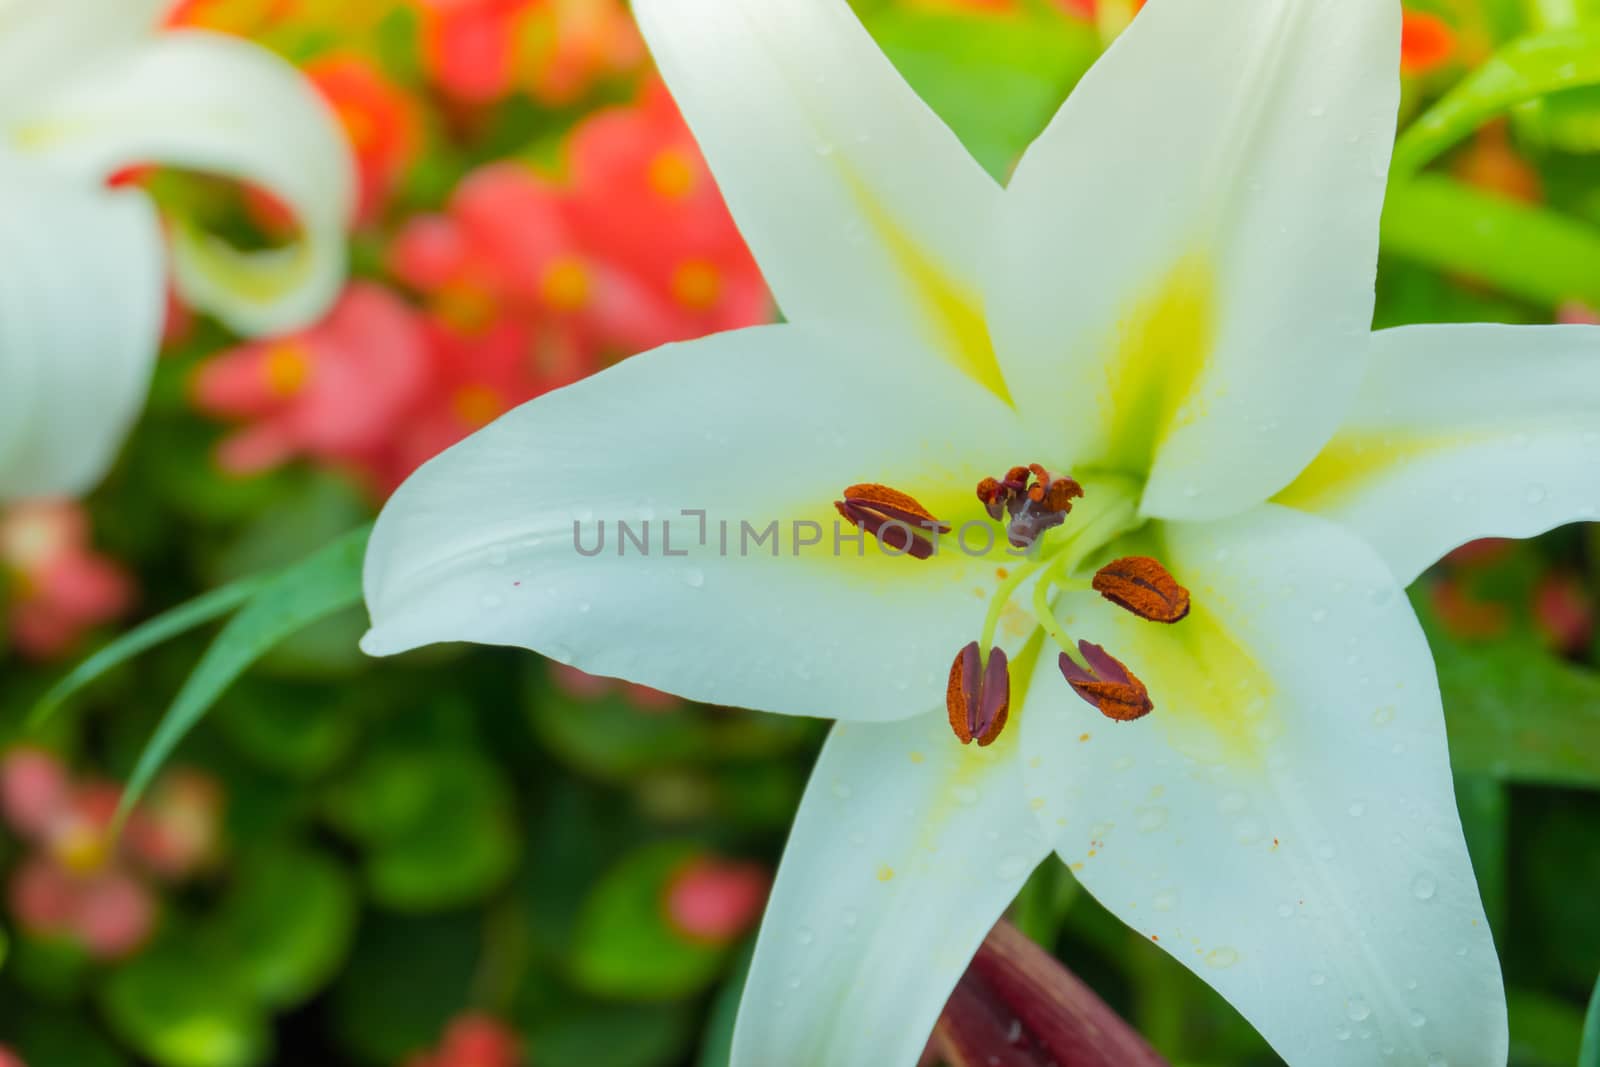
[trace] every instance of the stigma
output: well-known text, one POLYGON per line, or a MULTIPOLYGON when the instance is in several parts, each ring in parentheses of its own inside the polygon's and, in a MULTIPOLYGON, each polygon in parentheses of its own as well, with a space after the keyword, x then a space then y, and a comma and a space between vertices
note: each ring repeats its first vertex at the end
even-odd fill
POLYGON ((952 526, 938 519, 910 495, 877 483, 864 483, 847 487, 835 503, 837 512, 853 525, 872 535, 890 549, 925 561, 937 552, 937 536, 951 532, 952 526))
POLYGON ((1008 719, 1010 698, 1010 680, 1006 653, 999 647, 991 648, 984 665, 978 642, 972 641, 958 653, 951 668, 947 690, 947 709, 952 730, 964 746, 975 741, 981 747, 987 747, 1000 735, 1008 719))
POLYGON ((1055 475, 1039 464, 1012 467, 1002 479, 986 478, 977 486, 977 496, 997 523, 1008 517, 1007 537, 1014 548, 1029 548, 1047 531, 1063 524, 1072 507, 1073 501, 1084 496, 1083 487, 1072 477, 1055 475))

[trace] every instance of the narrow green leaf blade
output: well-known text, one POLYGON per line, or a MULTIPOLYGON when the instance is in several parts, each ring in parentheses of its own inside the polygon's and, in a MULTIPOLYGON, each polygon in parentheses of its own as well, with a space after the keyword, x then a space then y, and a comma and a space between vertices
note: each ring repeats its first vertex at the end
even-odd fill
POLYGON ((1486 194, 1450 179, 1428 175, 1391 185, 1383 218, 1382 233, 1384 251, 1489 284, 1503 292, 1551 309, 1569 300, 1600 306, 1600 229, 1542 209, 1486 194))
POLYGON ((38 729, 71 697, 117 666, 154 647, 230 612, 251 598, 269 579, 270 575, 253 575, 209 592, 160 614, 112 641, 80 663, 47 692, 33 708, 28 721, 28 729, 38 729))
POLYGON ((1590 999, 1584 1024, 1582 1042, 1576 1067, 1600 1067, 1600 980, 1598 980, 1590 999))
POLYGON ((1397 142, 1393 167, 1395 175, 1402 178, 1416 174, 1432 160, 1494 116, 1520 104, 1557 91, 1600 84, 1600 24, 1590 23, 1526 37, 1510 44, 1464 80, 1404 132, 1397 142))
POLYGON ((302 562, 279 572, 258 589, 245 607, 223 628, 184 684, 140 756, 124 792, 117 820, 123 820, 176 746, 210 708, 218 697, 246 670, 277 643, 297 631, 361 600, 361 565, 371 529, 370 525, 352 532, 302 562))

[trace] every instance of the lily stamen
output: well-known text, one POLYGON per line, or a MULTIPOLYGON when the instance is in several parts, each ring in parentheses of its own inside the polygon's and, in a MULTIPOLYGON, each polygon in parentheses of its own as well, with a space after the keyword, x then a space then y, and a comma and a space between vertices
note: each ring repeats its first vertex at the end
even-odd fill
POLYGON ((1144 684, 1122 663, 1099 646, 1087 641, 1079 640, 1078 650, 1086 666, 1081 666, 1064 650, 1058 660, 1061 672, 1077 694, 1107 717, 1120 722, 1134 721, 1148 715, 1153 709, 1153 703, 1144 684))
POLYGON ((974 641, 963 648, 952 663, 947 690, 947 708, 952 729, 963 745, 976 741, 980 747, 986 747, 996 739, 1004 727, 1009 713, 1010 685, 1007 655, 1001 647, 990 648, 985 665, 978 642, 974 641))
POLYGON ((918 559, 929 559, 937 550, 936 536, 951 533, 952 527, 938 519, 910 495, 876 483, 864 483, 847 487, 834 505, 840 515, 854 525, 877 538, 885 546, 918 559))
POLYGON ((1146 620, 1170 624, 1181 621, 1188 615, 1190 608, 1190 595, 1187 589, 1180 585, 1160 562, 1148 557, 1124 557, 1102 567, 1093 578, 1093 588, 1109 601, 1146 620))

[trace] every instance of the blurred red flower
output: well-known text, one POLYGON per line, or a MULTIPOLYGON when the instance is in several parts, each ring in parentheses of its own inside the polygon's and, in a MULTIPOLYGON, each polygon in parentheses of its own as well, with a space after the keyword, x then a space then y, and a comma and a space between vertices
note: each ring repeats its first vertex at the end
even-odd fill
POLYGON ((377 284, 353 282, 325 321, 303 333, 240 345, 213 358, 202 367, 193 384, 197 406, 210 414, 249 420, 249 425, 224 441, 218 453, 222 468, 237 473, 251 473, 275 466, 298 454, 335 462, 361 462, 388 444, 398 425, 423 395, 429 372, 428 340, 419 317, 406 303, 377 284))
POLYGON ((357 216, 364 222, 378 218, 405 170, 414 163, 423 145, 422 120, 419 105, 405 92, 389 80, 375 64, 357 55, 332 55, 314 61, 303 68, 306 75, 337 114, 356 157, 359 174, 360 203, 357 216))
POLYGON ((0 575, 9 587, 8 619, 12 642, 23 655, 38 659, 56 658, 71 652, 86 630, 119 617, 133 602, 133 580, 119 564, 93 550, 88 515, 79 504, 64 500, 43 500, 22 503, 0 512, 0 575))
POLYGON ((689 861, 668 883, 664 904, 667 919, 676 930, 693 939, 717 943, 730 942, 748 930, 759 917, 771 885, 771 875, 760 865, 727 861, 708 856, 689 861))
POLYGON ((222 793, 217 781, 196 771, 175 769, 159 780, 149 803, 133 814, 121 841, 111 842, 109 832, 122 792, 116 784, 92 780, 74 782, 57 757, 40 749, 17 747, 0 759, 0 816, 32 850, 11 874, 7 901, 18 924, 31 934, 72 939, 98 959, 118 959, 133 953, 147 941, 154 928, 158 908, 156 895, 139 873, 140 868, 169 882, 189 877, 215 855, 220 839, 222 793))

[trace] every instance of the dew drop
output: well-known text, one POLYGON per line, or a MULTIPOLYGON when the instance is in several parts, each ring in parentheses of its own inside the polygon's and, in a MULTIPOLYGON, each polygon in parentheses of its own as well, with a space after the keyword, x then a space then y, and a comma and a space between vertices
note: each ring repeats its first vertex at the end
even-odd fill
POLYGON ((1161 829, 1167 823, 1168 811, 1163 807, 1142 808, 1138 814, 1138 820, 1137 824, 1140 831, 1147 833, 1161 829))
POLYGON ((1313 610, 1310 615, 1311 622, 1319 624, 1326 621, 1329 613, 1326 608, 1319 607, 1313 610))
POLYGON ((1321 987, 1326 983, 1327 979, 1325 974, 1315 971, 1310 974, 1309 983, 1314 987, 1321 987))
POLYGON ((1351 1029, 1347 1025, 1340 1024, 1335 1031, 1335 1036, 1338 1041, 1348 1041, 1352 1035, 1351 1029))
POLYGON ((1357 801, 1351 803, 1347 810, 1349 815, 1354 818, 1362 817, 1366 812, 1366 806, 1364 802, 1357 801))
POLYGON ((803 946, 809 945, 813 943, 815 939, 815 934, 809 927, 801 927, 796 933, 796 939, 797 943, 803 946))
POLYGON ((1230 947, 1219 947, 1208 953, 1205 958, 1205 963, 1214 968, 1221 969, 1230 967, 1237 963, 1239 958, 1237 951, 1230 947))
POLYGON ((1427 1021, 1427 1017, 1422 1013, 1417 1011, 1412 1011, 1409 1016, 1408 1021, 1413 1028, 1420 1028, 1426 1025, 1427 1021))
POLYGON ((1532 505, 1537 505, 1543 503, 1547 498, 1547 492, 1544 487, 1537 485, 1532 485, 1526 491, 1524 497, 1526 503, 1532 505))
POLYGON ((1285 903, 1281 903, 1276 910, 1279 917, 1286 919, 1291 918, 1294 913, 1294 908, 1291 904, 1285 903))
POLYGON ((1411 887, 1413 895, 1416 899, 1424 901, 1431 899, 1435 894, 1437 886, 1434 880, 1426 875, 1419 875, 1414 880, 1411 887))
POLYGON ((1392 722, 1395 716, 1395 709, 1391 704, 1375 709, 1372 715, 1372 720, 1374 724, 1381 727, 1387 725, 1392 722))
POLYGON ((696 567, 685 572, 683 576, 684 583, 692 588, 702 588, 706 580, 704 572, 696 567))
POLYGON ((1178 899, 1177 892, 1170 890, 1165 890, 1158 893, 1152 900, 1152 906, 1156 911, 1171 912, 1176 906, 1178 899))
POLYGON ((1371 1009, 1364 999, 1357 997, 1350 1000, 1347 1005, 1347 1014, 1352 1021, 1360 1022, 1371 1016, 1371 1009))

